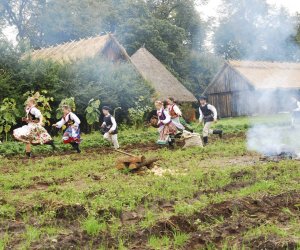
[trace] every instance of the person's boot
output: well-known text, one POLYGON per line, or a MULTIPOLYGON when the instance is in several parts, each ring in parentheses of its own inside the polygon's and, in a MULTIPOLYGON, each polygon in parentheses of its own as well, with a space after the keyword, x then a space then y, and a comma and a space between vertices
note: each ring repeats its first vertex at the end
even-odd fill
POLYGON ((26 156, 29 158, 31 158, 32 155, 31 152, 26 152, 26 156))
POLYGON ((207 137, 203 137, 203 142, 205 147, 208 143, 208 137, 206 136, 207 137))
POLYGON ((78 152, 76 153, 81 153, 81 151, 79 147, 79 144, 78 143, 74 143, 73 146, 73 148, 78 152))
POLYGON ((215 130, 214 129, 213 134, 219 135, 219 138, 222 138, 223 134, 223 131, 221 130, 215 130))

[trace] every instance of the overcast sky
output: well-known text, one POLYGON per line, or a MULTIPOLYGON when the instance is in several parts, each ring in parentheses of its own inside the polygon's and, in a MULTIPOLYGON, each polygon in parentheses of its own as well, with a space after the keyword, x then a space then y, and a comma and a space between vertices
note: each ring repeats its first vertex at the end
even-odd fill
MULTIPOLYGON (((206 20, 211 17, 217 17, 217 12, 218 8, 221 3, 221 0, 208 0, 209 3, 206 5, 202 5, 198 6, 198 9, 201 14, 202 18, 206 20)), ((285 7, 292 15, 295 15, 298 11, 300 14, 300 0, 267 0, 267 2, 276 6, 279 8, 281 7, 285 7)), ((7 36, 10 41, 14 42, 15 40, 15 33, 14 28, 11 27, 4 30, 4 34, 7 36)))
MULTIPOLYGON (((200 5, 198 8, 198 9, 201 14, 202 18, 207 19, 210 17, 217 17, 217 12, 218 8, 222 1, 220 0, 209 0, 207 5, 200 5)), ((298 11, 300 14, 300 0, 267 0, 267 2, 279 8, 281 7, 285 7, 292 15, 296 14, 298 11)))

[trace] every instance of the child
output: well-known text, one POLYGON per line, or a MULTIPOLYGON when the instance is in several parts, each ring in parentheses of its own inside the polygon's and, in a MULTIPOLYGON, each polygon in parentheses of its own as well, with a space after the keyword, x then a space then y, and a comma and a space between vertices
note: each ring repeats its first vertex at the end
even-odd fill
POLYGON ((79 145, 81 142, 80 134, 80 130, 79 126, 81 122, 79 118, 72 112, 70 107, 66 105, 62 106, 63 115, 62 119, 60 121, 53 125, 53 126, 57 128, 61 128, 63 125, 67 124, 67 128, 64 133, 63 136, 63 141, 65 144, 70 143, 75 150, 79 153, 81 152, 79 145))
POLYGON ((104 136, 105 139, 113 143, 114 149, 118 149, 119 148, 118 137, 118 131, 117 124, 115 119, 110 113, 110 108, 106 106, 105 105, 102 109, 102 111, 104 115, 103 124, 102 122, 101 128, 103 128, 104 136))
POLYGON ((199 111, 200 114, 199 119, 199 123, 203 123, 204 124, 203 133, 203 140, 205 145, 209 144, 208 143, 208 138, 209 134, 217 134, 221 138, 223 134, 223 131, 221 130, 212 130, 211 127, 213 124, 213 123, 217 122, 217 112, 216 108, 212 105, 207 103, 207 99, 205 96, 201 96, 199 100, 200 104, 199 111))
POLYGON ((181 111, 175 102, 174 98, 171 97, 167 99, 168 106, 168 110, 171 117, 172 121, 177 128, 177 129, 182 130, 186 129, 185 128, 181 123, 180 121, 180 117, 182 117, 182 113, 181 111))
POLYGON ((34 97, 30 97, 26 102, 25 110, 26 112, 26 117, 21 119, 29 125, 25 125, 20 128, 14 130, 13 133, 14 138, 19 141, 24 142, 26 145, 25 149, 27 157, 31 157, 31 145, 47 144, 52 146, 54 150, 55 148, 53 141, 51 137, 43 126, 43 116, 40 111, 36 106, 36 100, 34 97))
POLYGON ((177 131, 176 127, 173 122, 172 123, 171 117, 167 111, 166 111, 162 101, 156 101, 155 104, 156 110, 157 108, 158 126, 159 126, 158 130, 160 134, 160 139, 159 137, 158 143, 164 143, 164 144, 168 141, 170 133, 175 135, 177 131))

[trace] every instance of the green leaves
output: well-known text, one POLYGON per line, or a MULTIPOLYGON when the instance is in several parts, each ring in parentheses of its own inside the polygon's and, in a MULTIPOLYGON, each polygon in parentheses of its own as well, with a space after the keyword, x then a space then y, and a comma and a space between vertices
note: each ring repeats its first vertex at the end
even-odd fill
POLYGON ((75 111, 76 110, 76 106, 75 99, 74 97, 69 97, 71 98, 66 98, 61 101, 57 110, 57 113, 56 118, 59 119, 63 116, 62 107, 66 105, 70 107, 72 111, 75 111))
POLYGON ((54 99, 53 97, 45 96, 49 93, 48 92, 47 90, 42 90, 41 93, 43 94, 40 94, 40 92, 29 91, 24 94, 25 97, 35 97, 37 104, 37 106, 41 112, 43 116, 44 120, 45 123, 49 125, 50 123, 49 119, 51 118, 51 113, 52 109, 50 104, 54 99))
POLYGON ((7 133, 10 131, 12 126, 8 124, 7 123, 4 127, 4 132, 7 133))
POLYGON ((130 120, 132 123, 136 128, 140 128, 143 125, 145 116, 146 113, 151 111, 152 109, 151 107, 147 105, 147 100, 142 96, 141 95, 135 103, 134 107, 128 109, 129 116, 130 120))
POLYGON ((91 99, 88 104, 88 106, 85 110, 87 123, 90 125, 92 125, 97 122, 99 122, 100 110, 99 112, 100 102, 101 104, 100 100, 96 99, 98 100, 91 99))
POLYGON ((8 134, 10 131, 12 127, 12 125, 15 125, 16 123, 16 119, 19 114, 19 113, 16 106, 16 101, 13 99, 9 98, 5 98, 2 102, 0 106, 0 135, 4 132, 6 135, 6 139, 7 141, 8 134))

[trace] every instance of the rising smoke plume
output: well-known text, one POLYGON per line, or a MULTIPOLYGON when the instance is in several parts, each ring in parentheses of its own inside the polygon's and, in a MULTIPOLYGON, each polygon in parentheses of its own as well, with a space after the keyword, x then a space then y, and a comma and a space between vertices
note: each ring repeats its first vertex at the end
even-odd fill
MULTIPOLYGON (((265 118, 264 121, 257 119, 252 119, 251 126, 247 134, 247 141, 248 149, 258 152, 265 155, 278 155, 285 152, 289 152, 295 156, 300 157, 300 134, 296 124, 293 129, 291 122, 292 111, 297 107, 293 97, 300 99, 299 90, 288 90, 288 86, 286 86, 284 80, 289 78, 290 70, 285 70, 283 75, 271 74, 260 83, 263 86, 267 86, 274 81, 283 78, 280 89, 265 89, 255 96, 251 102, 257 109, 257 114, 264 114, 265 118), (267 115, 273 114, 275 109, 277 113, 284 113, 279 119, 267 115)), ((258 27, 254 33, 249 30, 249 35, 253 36, 253 42, 244 59, 247 60, 258 60, 279 61, 283 62, 292 61, 296 62, 299 61, 299 47, 295 43, 293 37, 295 37, 297 30, 297 25, 296 18, 290 16, 283 10, 275 10, 271 8, 267 17, 262 16, 257 22, 258 27)), ((261 5, 256 5, 257 1, 242 1, 246 6, 249 5, 249 9, 260 11, 261 5)))

